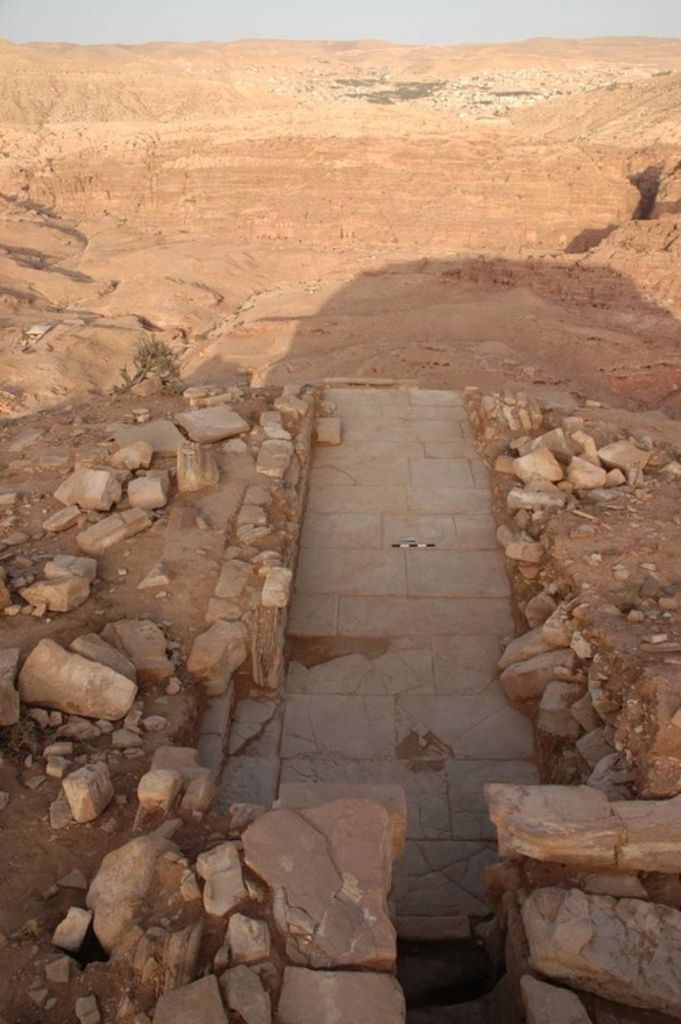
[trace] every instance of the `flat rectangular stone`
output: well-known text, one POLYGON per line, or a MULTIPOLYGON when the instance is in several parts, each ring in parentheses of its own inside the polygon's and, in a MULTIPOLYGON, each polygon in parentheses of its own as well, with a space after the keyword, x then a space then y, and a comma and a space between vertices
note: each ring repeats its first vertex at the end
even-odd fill
POLYGON ((439 917, 456 915, 477 916, 490 914, 490 908, 485 901, 483 874, 485 866, 495 861, 497 857, 493 844, 476 841, 436 840, 408 840, 404 857, 396 864, 392 896, 396 904, 398 918, 404 916, 439 917))
POLYGON ((436 692, 445 695, 459 695, 463 696, 481 693, 493 686, 498 690, 498 685, 495 681, 498 660, 501 654, 501 641, 499 636, 473 635, 437 636, 432 638, 432 645, 436 692))
MULTIPOLYGON (((406 459, 410 457, 420 458, 424 457, 426 445, 416 441, 377 440, 361 441, 349 441, 344 438, 339 446, 331 448, 319 448, 315 450, 314 459, 314 466, 321 466, 334 465, 338 462, 356 458, 391 458, 406 459)), ((460 441, 459 443, 474 455, 474 450, 468 442, 460 441)), ((466 457, 465 453, 460 457, 466 457)))
POLYGON ((166 419, 160 419, 141 424, 128 425, 116 424, 112 429, 112 435, 119 447, 124 447, 139 441, 144 441, 151 445, 157 455, 164 457, 175 456, 178 448, 184 441, 183 436, 174 424, 166 419))
POLYGON ((423 445, 425 457, 438 460, 445 459, 474 459, 476 454, 474 446, 471 441, 456 437, 446 441, 428 442, 423 445))
POLYGON ((453 599, 449 598, 425 598, 348 596, 340 598, 338 632, 346 636, 394 637, 409 636, 434 636, 446 634, 476 633, 486 635, 505 636, 514 630, 508 599, 482 598, 453 599))
POLYGON ((201 444, 216 442, 248 431, 249 425, 238 413, 227 405, 220 405, 212 407, 202 408, 180 414, 176 417, 177 421, 187 432, 192 440, 201 444))
POLYGON ((269 757, 265 758, 235 755, 228 758, 219 781, 215 804, 217 813, 224 814, 232 803, 249 803, 271 805, 276 797, 279 774, 279 760, 269 757))
POLYGON ((462 761, 448 760, 446 766, 451 822, 451 834, 454 839, 496 841, 496 830, 490 819, 485 796, 485 786, 490 783, 515 783, 523 785, 533 785, 539 782, 537 767, 531 760, 462 761))
POLYGON ((459 548, 463 550, 497 550, 496 523, 492 516, 483 514, 477 515, 463 513, 455 515, 454 519, 459 548))
POLYGON ((502 692, 489 691, 475 696, 407 695, 396 698, 397 743, 400 755, 406 758, 415 756, 434 757, 442 750, 447 757, 463 759, 486 760, 528 759, 534 757, 534 738, 531 720, 509 705, 502 692), (427 735, 432 754, 423 745, 423 735, 427 735))
POLYGON ((380 419, 353 417, 344 420, 344 436, 350 441, 378 440, 427 442, 448 440, 461 437, 460 424, 456 422, 422 419, 407 420, 395 417, 384 416, 380 419))
POLYGON ((288 698, 285 707, 281 749, 281 757, 286 758, 304 755, 315 756, 341 756, 351 758, 393 758, 395 751, 395 705, 392 697, 325 696, 293 695, 288 698))
POLYGON ((456 549, 458 545, 457 533, 455 528, 454 517, 450 515, 426 515, 395 513, 383 513, 383 546, 388 547, 392 544, 408 539, 413 539, 423 543, 434 543, 440 549, 456 549))
POLYGON ((463 398, 461 394, 457 392, 445 390, 413 388, 408 389, 410 403, 414 406, 439 407, 463 407, 463 398))
POLYGON ((456 514, 465 513, 489 515, 491 504, 491 496, 489 492, 481 489, 460 489, 453 487, 431 487, 427 488, 411 486, 407 488, 406 500, 410 511, 427 514, 436 513, 445 513, 456 514))
POLYGON ((315 550, 304 548, 301 552, 296 580, 296 590, 298 594, 312 593, 316 594, 361 595, 397 595, 406 594, 406 577, 403 550, 351 549, 326 549, 322 558, 315 550))
POLYGON ((497 551, 456 552, 433 549, 414 549, 405 552, 409 594, 415 596, 466 597, 470 596, 485 597, 504 597, 510 593, 510 586, 503 559, 497 551))
POLYGON ((341 757, 300 756, 282 760, 282 784, 295 783, 381 786, 388 785, 397 786, 405 791, 407 806, 407 819, 406 834, 409 839, 450 839, 450 813, 447 788, 447 778, 443 767, 435 765, 429 771, 415 771, 405 761, 378 759, 345 759, 341 757))
POLYGON ((400 457, 365 457, 355 458, 351 457, 322 465, 318 465, 315 459, 310 477, 310 484, 313 489, 320 485, 355 487, 363 485, 374 485, 379 480, 384 485, 407 485, 410 481, 408 458, 400 457))
POLYGON ((301 536, 301 547, 315 549, 354 549, 379 548, 383 546, 381 517, 379 513, 357 512, 320 514, 313 512, 307 512, 304 518, 301 536))
POLYGON ((426 458, 421 460, 413 459, 409 460, 411 483, 414 487, 431 488, 453 487, 458 488, 469 488, 474 486, 474 481, 468 459, 432 459, 426 458))
MULTIPOLYGON (((307 510, 321 514, 342 512, 363 513, 407 510, 407 488, 399 486, 358 486, 354 488, 335 485, 319 485, 311 489, 307 510)), ((488 505, 484 511, 488 511, 488 505)))
POLYGON ((337 595, 318 595, 294 594, 289 610, 288 631, 290 635, 300 637, 333 636, 337 633, 339 599, 337 595))

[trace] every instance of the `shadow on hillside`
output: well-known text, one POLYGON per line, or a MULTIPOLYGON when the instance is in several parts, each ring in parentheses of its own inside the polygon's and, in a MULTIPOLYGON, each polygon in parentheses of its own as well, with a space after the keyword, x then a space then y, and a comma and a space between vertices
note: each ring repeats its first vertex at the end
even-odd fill
MULTIPOLYGON (((425 386, 460 387, 470 383, 500 387, 508 378, 502 363, 515 363, 517 377, 527 371, 526 383, 534 383, 559 385, 631 405, 667 404, 671 413, 681 382, 681 322, 668 310, 643 297, 633 280, 605 267, 595 267, 551 257, 520 259, 472 257, 453 259, 425 259, 388 263, 357 275, 314 312, 282 319, 282 330, 290 330, 291 318, 297 325, 285 353, 267 369, 265 382, 277 384, 336 376, 413 378, 425 386), (414 346, 425 355, 423 360, 410 358, 414 346)), ((270 316, 259 322, 274 324, 280 319, 270 316)))

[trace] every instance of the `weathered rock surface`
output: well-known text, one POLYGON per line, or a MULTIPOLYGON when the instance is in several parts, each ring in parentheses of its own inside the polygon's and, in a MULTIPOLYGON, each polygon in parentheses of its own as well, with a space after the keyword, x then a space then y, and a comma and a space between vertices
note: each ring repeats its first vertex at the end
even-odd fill
POLYGON ((589 896, 579 890, 537 889, 526 900, 522 908, 522 918, 528 940, 532 967, 548 977, 623 1004, 659 1011, 681 1020, 681 911, 635 899, 616 899, 606 896, 589 896))
POLYGON ((42 607, 51 612, 67 612, 82 605, 90 595, 90 580, 77 575, 64 575, 63 577, 39 581, 20 590, 21 595, 27 603, 37 608, 42 607))
POLYGON ((256 463, 256 468, 258 472, 276 479, 283 479, 294 452, 292 442, 284 440, 268 440, 263 442, 256 463))
POLYGON ((245 900, 247 895, 243 879, 238 849, 234 843, 223 843, 200 855, 197 861, 197 872, 205 881, 203 900, 205 910, 211 916, 222 917, 231 912, 245 900))
POLYGON ((312 1018, 316 1024, 386 1024, 404 1024, 406 1011, 403 992, 393 976, 373 973, 316 971, 298 967, 286 967, 278 1009, 278 1017, 281 1024, 311 1024, 312 1018))
POLYGON ((108 470, 103 470, 84 468, 79 468, 72 473, 60 486, 53 496, 62 504, 66 506, 77 505, 81 508, 92 510, 109 511, 114 504, 120 500, 122 493, 121 485, 114 473, 108 470))
POLYGON ((180 493, 199 491, 205 488, 217 485, 220 479, 220 472, 214 457, 211 452, 192 442, 185 442, 177 449, 177 485, 180 493))
POLYGON ((67 713, 114 721, 123 718, 131 707, 137 693, 137 687, 133 681, 105 665, 99 664, 72 652, 67 652, 53 640, 46 638, 39 642, 25 661, 19 676, 19 692, 22 701, 27 704, 56 709, 67 713))
POLYGON ((576 664, 576 657, 573 651, 560 649, 539 654, 525 661, 512 664, 500 674, 500 681, 510 700, 521 701, 539 698, 547 684, 554 678, 560 678, 560 670, 570 672, 576 664))
POLYGON ((124 447, 113 453, 110 459, 111 465, 116 468, 134 471, 141 469, 147 469, 151 464, 154 452, 153 446, 144 440, 139 440, 124 447))
POLYGON ((78 907, 71 907, 66 916, 55 929, 51 940, 52 944, 68 952, 77 952, 81 947, 93 916, 91 911, 78 907))
POLYGON ((113 798, 114 791, 107 765, 103 761, 98 763, 85 765, 70 774, 62 783, 63 790, 75 821, 79 823, 85 823, 96 819, 109 804, 113 798))
POLYGON ((524 482, 528 483, 534 477, 555 482, 563 479, 563 469, 553 454, 546 448, 539 448, 514 460, 513 466, 515 475, 524 482))
POLYGON ((527 1016, 527 1024, 591 1024, 590 1019, 578 996, 573 992, 549 984, 527 975, 520 979, 521 992, 527 1016))
POLYGON ((650 459, 650 453, 639 448, 629 441, 617 441, 598 450, 598 455, 602 463, 609 469, 618 469, 624 472, 630 469, 644 469, 650 459))
POLYGON ((257 974, 245 965, 239 965, 226 970, 220 978, 220 987, 229 1010, 239 1014, 245 1024, 271 1024, 272 1015, 270 998, 257 974))
POLYGON ((127 491, 129 501, 132 507, 152 510, 164 507, 167 503, 169 490, 168 480, 162 476, 142 476, 130 481, 127 491))
POLYGON ((148 619, 130 620, 125 619, 107 625, 102 631, 102 638, 128 656, 135 666, 139 684, 161 682, 175 674, 174 666, 166 654, 166 639, 162 631, 155 623, 148 619))
POLYGON ((338 800, 324 806, 296 813, 286 809, 273 810, 257 819, 243 834, 246 864, 272 888, 281 891, 283 916, 288 928, 287 947, 296 960, 317 967, 350 966, 390 970, 395 962, 395 932, 387 913, 386 895, 390 888, 391 870, 391 833, 388 812, 379 805, 360 800, 338 800))
POLYGON ((105 665, 136 683, 137 673, 134 664, 126 655, 104 640, 97 633, 88 633, 76 638, 70 644, 71 650, 92 661, 105 665))
POLYGON ((247 657, 247 630, 243 623, 218 621, 195 639, 187 663, 187 671, 198 678, 206 678, 219 671, 228 675, 237 670, 247 657))
POLYGON ((87 892, 86 905, 94 914, 94 930, 104 949, 110 953, 137 917, 144 900, 153 883, 158 858, 168 852, 180 853, 175 845, 161 834, 152 834, 132 840, 105 856, 87 892))

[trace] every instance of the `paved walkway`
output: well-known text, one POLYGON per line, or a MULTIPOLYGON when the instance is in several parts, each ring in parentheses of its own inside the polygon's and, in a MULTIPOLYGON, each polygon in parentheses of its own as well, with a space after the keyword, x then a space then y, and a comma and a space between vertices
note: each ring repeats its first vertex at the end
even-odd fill
POLYGON ((462 397, 453 392, 356 388, 328 391, 343 421, 343 444, 316 449, 289 632, 296 660, 290 664, 280 743, 281 781, 402 783, 408 799, 408 852, 398 867, 394 894, 397 916, 404 919, 486 913, 480 882, 484 865, 495 858, 492 829, 485 813, 482 789, 487 781, 536 782, 531 723, 507 703, 494 677, 501 637, 513 633, 508 585, 502 556, 497 552, 486 466, 476 457, 462 397), (435 544, 428 549, 392 547, 408 539, 435 544))

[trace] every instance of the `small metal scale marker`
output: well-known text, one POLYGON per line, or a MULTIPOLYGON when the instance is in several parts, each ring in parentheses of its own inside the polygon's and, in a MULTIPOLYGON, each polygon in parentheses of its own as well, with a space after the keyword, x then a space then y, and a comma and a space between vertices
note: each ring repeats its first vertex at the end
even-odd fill
POLYGON ((420 542, 413 538, 409 538, 404 540, 392 543, 392 548, 435 548, 436 546, 434 542, 420 542))

